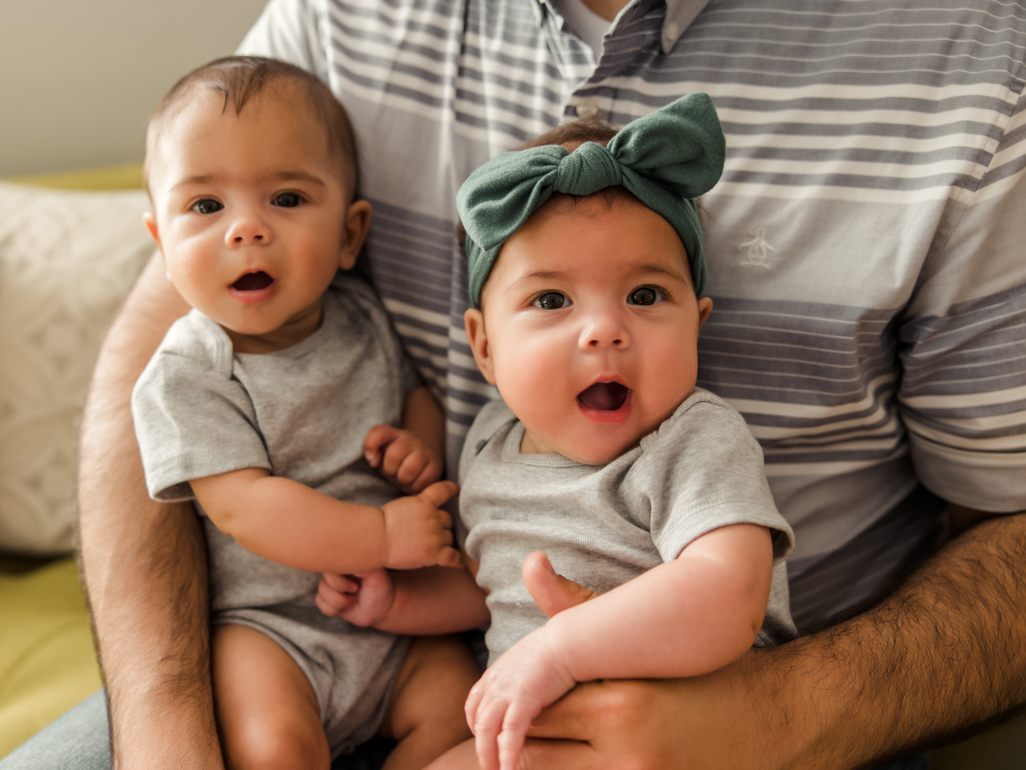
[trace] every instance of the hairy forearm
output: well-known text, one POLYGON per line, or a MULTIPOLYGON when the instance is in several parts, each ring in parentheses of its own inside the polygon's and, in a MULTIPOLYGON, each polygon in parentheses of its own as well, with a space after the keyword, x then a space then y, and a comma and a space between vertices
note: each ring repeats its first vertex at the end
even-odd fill
POLYGON ((147 268, 106 339, 95 372, 82 422, 78 494, 81 561, 99 655, 110 700, 114 759, 118 767, 148 767, 217 766, 221 761, 213 717, 208 661, 206 562, 202 533, 190 507, 155 504, 146 494, 129 405, 131 388, 171 322, 189 309, 163 278, 163 264, 155 258, 147 268))
POLYGON ((213 522, 249 551, 274 562, 307 571, 357 574, 385 567, 388 551, 384 517, 380 509, 337 500, 291 479, 269 475, 259 469, 245 469, 191 482, 194 492, 213 522))
POLYGON ((873 609, 845 623, 760 656, 759 677, 765 686, 787 694, 782 708, 790 712, 789 727, 799 731, 791 745, 799 751, 794 767, 847 768, 937 742, 1026 701, 1026 659, 1020 654, 1026 641, 1026 586, 1020 578, 1026 571, 1026 514, 995 517, 965 532, 920 568, 895 594, 873 609))
POLYGON ((395 590, 393 602, 387 614, 375 627, 394 633, 417 635, 433 635, 454 633, 479 627, 487 622, 489 617, 483 592, 464 568, 432 567, 417 570, 392 573, 395 590))
POLYGON ((755 568, 750 559, 690 558, 685 554, 673 562, 665 563, 590 601, 556 615, 538 633, 544 634, 574 680, 688 677, 713 671, 736 659, 751 647, 762 621, 768 596, 772 556, 767 535, 764 563, 755 568))

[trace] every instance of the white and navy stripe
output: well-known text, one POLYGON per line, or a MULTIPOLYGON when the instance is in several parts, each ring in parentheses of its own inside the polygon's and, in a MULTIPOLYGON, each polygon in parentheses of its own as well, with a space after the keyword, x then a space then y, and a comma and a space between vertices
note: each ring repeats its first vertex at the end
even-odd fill
POLYGON ((495 394, 476 371, 462 328, 466 275, 453 235, 455 190, 477 165, 568 118, 595 112, 620 125, 693 90, 707 91, 715 100, 727 138, 727 162, 722 182, 706 197, 710 292, 716 304, 700 344, 700 384, 727 398, 743 413, 765 450, 768 476, 780 509, 796 529, 797 549, 791 567, 795 616, 804 624, 861 601, 933 535, 939 501, 919 486, 962 504, 996 512, 1026 508, 1026 180, 1026 6, 1021 2, 935 0, 928 5, 888 0, 669 0, 633 0, 608 33, 599 62, 587 45, 564 31, 554 6, 534 0, 273 0, 242 49, 288 58, 322 75, 351 112, 360 140, 366 194, 376 208, 368 249, 371 273, 420 371, 446 402, 452 466, 478 406, 495 394))

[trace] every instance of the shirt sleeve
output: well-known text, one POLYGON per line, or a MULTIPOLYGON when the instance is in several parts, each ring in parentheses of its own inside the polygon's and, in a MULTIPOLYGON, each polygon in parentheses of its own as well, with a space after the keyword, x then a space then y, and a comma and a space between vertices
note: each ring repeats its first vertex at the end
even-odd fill
POLYGON ((645 455, 636 465, 631 484, 645 495, 650 511, 649 528, 655 545, 664 561, 675 560, 685 546, 700 536, 723 526, 746 523, 764 526, 771 530, 775 563, 781 562, 793 549, 793 532, 776 508, 765 475, 762 452, 741 416, 727 404, 710 396, 693 396, 675 415, 640 443, 645 455))
POLYGON ((325 35, 322 29, 325 17, 323 13, 318 13, 315 6, 316 0, 270 0, 261 15, 239 45, 236 54, 265 56, 284 60, 311 72, 324 82, 328 82, 328 66, 324 47, 325 35))
POLYGON ((135 386, 132 399, 133 416, 149 494, 153 499, 168 502, 194 499, 189 480, 250 467, 271 470, 271 464, 262 438, 256 426, 256 415, 250 398, 237 380, 180 354, 159 350, 151 361, 135 386))
POLYGON ((949 205, 960 210, 955 225, 931 247, 921 272, 922 277, 902 317, 897 339, 903 371, 898 397, 900 413, 908 433, 912 458, 918 477, 933 493, 948 501, 989 512, 1012 512, 1026 509, 1026 235, 1026 95, 1010 115, 1000 140, 995 143, 992 159, 977 188, 949 205))

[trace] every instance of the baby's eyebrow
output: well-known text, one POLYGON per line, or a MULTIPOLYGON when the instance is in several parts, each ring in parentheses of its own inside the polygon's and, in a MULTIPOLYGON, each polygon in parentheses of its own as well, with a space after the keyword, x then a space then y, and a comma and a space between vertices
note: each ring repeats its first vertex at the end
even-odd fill
POLYGON ((555 280, 566 277, 566 273, 559 271, 535 271, 521 276, 510 283, 507 287, 507 291, 515 290, 520 285, 529 281, 536 280, 542 280, 544 281, 555 280))
MULTIPOLYGON (((269 174, 267 178, 273 181, 306 181, 323 187, 326 183, 319 177, 302 171, 287 170, 269 174)), ((174 185, 172 189, 190 185, 203 185, 222 180, 223 176, 216 174, 202 174, 184 178, 174 185)))
POLYGON ((636 272, 639 274, 645 274, 654 273, 666 275, 678 280, 686 280, 687 276, 684 272, 679 272, 657 265, 642 265, 637 268, 636 272))
POLYGON ((176 183, 171 189, 177 189, 184 186, 207 184, 215 179, 215 175, 197 175, 185 178, 176 183))
POLYGON ((273 179, 281 181, 305 181, 316 184, 321 186, 325 186, 325 182, 320 177, 301 171, 284 171, 271 175, 273 179))

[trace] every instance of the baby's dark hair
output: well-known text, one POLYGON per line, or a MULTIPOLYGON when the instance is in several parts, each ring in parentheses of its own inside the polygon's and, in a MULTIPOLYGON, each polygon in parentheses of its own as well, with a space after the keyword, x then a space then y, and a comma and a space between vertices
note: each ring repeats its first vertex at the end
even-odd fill
POLYGON ((205 86, 224 95, 223 111, 227 111, 230 106, 238 116, 245 105, 269 86, 287 84, 294 87, 307 101, 314 115, 325 130, 327 136, 329 152, 339 161, 353 197, 357 195, 360 182, 355 133, 345 110, 326 85, 314 75, 290 63, 271 58, 255 56, 232 56, 215 60, 192 71, 179 80, 164 97, 149 120, 147 135, 147 159, 144 168, 144 178, 148 184, 148 166, 156 140, 181 109, 186 95, 193 86, 205 86))

